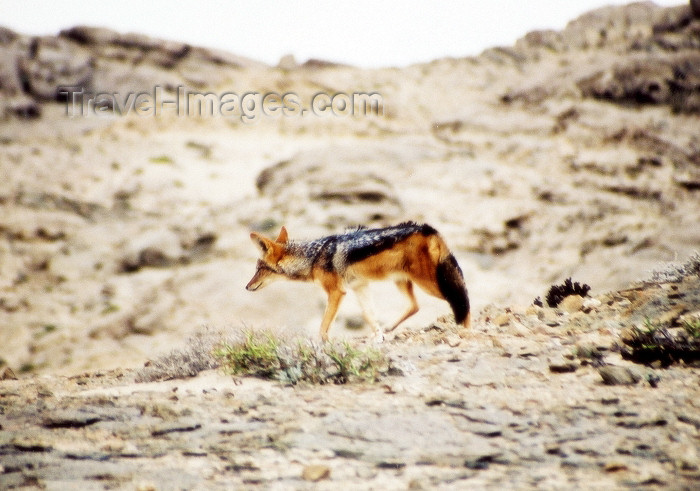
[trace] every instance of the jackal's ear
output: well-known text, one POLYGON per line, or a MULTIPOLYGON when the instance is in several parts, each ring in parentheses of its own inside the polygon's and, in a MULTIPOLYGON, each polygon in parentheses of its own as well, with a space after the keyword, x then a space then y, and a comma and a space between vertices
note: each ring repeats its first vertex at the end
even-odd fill
POLYGON ((288 241, 288 234, 286 228, 282 226, 279 234, 276 240, 274 241, 276 242, 284 244, 288 241))
POLYGON ((266 254, 272 251, 274 247, 274 242, 266 238, 255 232, 252 232, 250 235, 251 240, 259 247, 263 254, 266 254))

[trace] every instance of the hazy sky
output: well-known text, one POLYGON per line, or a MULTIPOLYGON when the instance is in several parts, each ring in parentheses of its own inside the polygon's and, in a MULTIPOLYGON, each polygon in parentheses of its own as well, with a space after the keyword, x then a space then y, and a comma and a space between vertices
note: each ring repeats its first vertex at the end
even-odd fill
MULTIPOLYGON (((191 44, 219 48, 275 65, 282 56, 291 52, 299 62, 312 57, 367 67, 398 66, 449 56, 457 57, 477 54, 487 47, 511 44, 529 30, 547 28, 561 29, 570 20, 584 12, 604 5, 629 3, 615 0, 472 0, 428 2, 411 0, 393 1, 356 1, 348 2, 309 0, 287 1, 282 0, 220 1, 124 0, 109 2, 93 0, 36 1, 32 0, 0 0, 0 25, 28 34, 54 34, 62 29, 80 24, 109 27, 122 32, 138 32, 161 38, 184 41, 191 44)), ((674 5, 688 3, 682 0, 656 0, 657 5, 674 5)))

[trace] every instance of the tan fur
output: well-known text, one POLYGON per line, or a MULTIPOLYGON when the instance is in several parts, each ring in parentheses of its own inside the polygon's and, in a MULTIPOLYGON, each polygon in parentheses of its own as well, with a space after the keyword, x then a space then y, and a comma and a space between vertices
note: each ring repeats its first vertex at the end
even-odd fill
POLYGON ((416 283, 426 292, 439 298, 444 299, 438 288, 435 267, 448 249, 442 240, 436 236, 426 237, 416 234, 394 248, 382 252, 348 267, 348 271, 354 276, 375 280, 383 280, 394 274, 404 274, 407 278, 416 283))

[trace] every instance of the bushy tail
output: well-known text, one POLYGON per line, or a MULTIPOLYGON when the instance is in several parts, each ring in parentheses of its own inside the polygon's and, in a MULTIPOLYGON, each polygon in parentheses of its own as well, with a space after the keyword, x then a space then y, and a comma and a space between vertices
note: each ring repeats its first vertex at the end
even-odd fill
POLYGON ((470 305, 468 297, 468 293, 462 272, 454 256, 450 253, 437 264, 437 269, 436 273, 438 286, 441 293, 444 298, 450 305, 453 311, 456 323, 461 324, 468 328, 470 323, 470 305))

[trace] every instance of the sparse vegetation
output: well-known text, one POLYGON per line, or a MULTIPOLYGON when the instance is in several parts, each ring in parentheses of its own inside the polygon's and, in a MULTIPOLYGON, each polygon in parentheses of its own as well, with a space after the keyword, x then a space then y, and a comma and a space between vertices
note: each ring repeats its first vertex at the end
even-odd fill
POLYGON ((697 319, 687 320, 683 322, 683 328, 687 336, 692 339, 700 339, 700 318, 695 318, 697 319))
POLYGON ((219 362, 213 355, 213 350, 221 341, 221 336, 208 331, 188 338, 185 349, 176 349, 167 354, 147 363, 137 374, 136 382, 148 382, 190 377, 197 375, 201 371, 219 367, 219 362))
POLYGON ((149 162, 156 164, 162 164, 171 165, 174 163, 173 159, 169 156, 165 155, 162 155, 158 156, 150 157, 149 162))
POLYGON ((231 344, 225 343, 215 349, 214 354, 215 358, 221 361, 225 369, 231 373, 257 376, 263 378, 272 378, 281 369, 282 365, 279 354, 280 341, 270 333, 257 333, 253 331, 248 331, 243 342, 231 344))
POLYGON ((201 158, 206 160, 211 159, 212 154, 212 150, 211 146, 195 141, 191 140, 186 143, 186 147, 199 152, 201 158))
POLYGON ((700 276, 700 252, 696 252, 683 264, 671 263, 658 270, 653 271, 650 280, 651 282, 662 283, 671 283, 683 281, 684 278, 692 276, 700 276))
POLYGON ((19 372, 20 374, 24 374, 32 372, 36 370, 38 366, 32 363, 24 363, 19 367, 19 372))
POLYGON ((215 349, 214 356, 218 359, 225 370, 236 375, 248 375, 277 380, 292 384, 303 382, 318 384, 336 383, 341 384, 356 381, 375 381, 380 374, 389 370, 389 361, 380 351, 371 348, 363 349, 355 348, 347 342, 318 345, 307 340, 285 341, 268 332, 260 332, 248 331, 243 341, 232 343, 225 343, 215 349))
POLYGON ((307 339, 288 340, 268 331, 245 330, 237 340, 225 340, 223 333, 204 332, 188 338, 185 349, 176 349, 146 364, 137 374, 136 382, 148 382, 191 377, 206 369, 220 368, 233 375, 253 376, 265 379, 271 379, 294 385, 301 382, 316 384, 342 384, 351 382, 374 381, 383 373, 389 373, 391 369, 390 360, 376 348, 355 348, 348 342, 317 344, 307 339))
POLYGON ((682 329, 670 329, 664 326, 657 325, 647 319, 642 327, 634 327, 621 339, 625 346, 617 347, 624 358, 638 363, 649 364, 657 364, 663 367, 679 362, 694 366, 700 365, 700 321, 686 321, 682 329))
POLYGON ((101 312, 102 315, 107 315, 112 313, 117 312, 120 310, 120 306, 111 303, 107 303, 104 307, 101 312))

